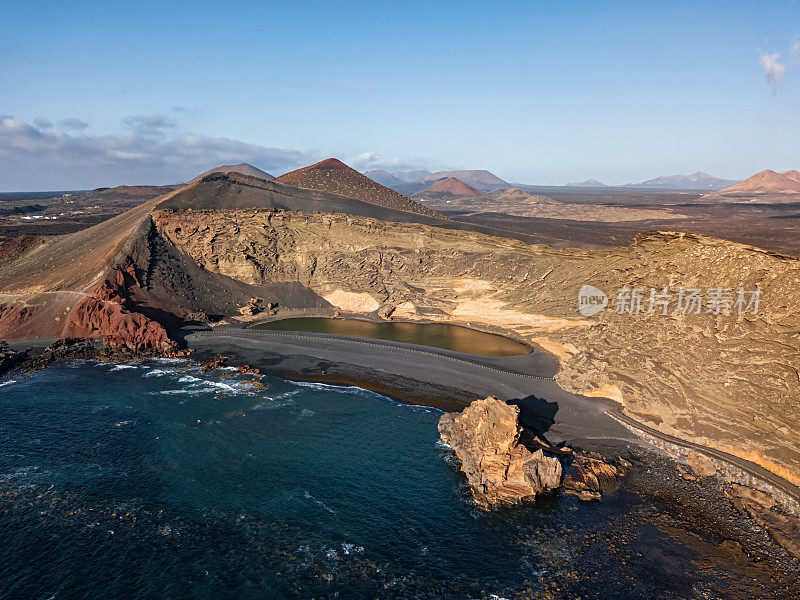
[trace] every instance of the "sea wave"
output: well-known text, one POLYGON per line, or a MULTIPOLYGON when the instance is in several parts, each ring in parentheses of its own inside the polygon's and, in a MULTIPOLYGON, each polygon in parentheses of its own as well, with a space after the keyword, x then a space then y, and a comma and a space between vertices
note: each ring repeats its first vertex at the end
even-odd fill
POLYGON ((32 465, 17 468, 10 472, 4 473, 0 473, 0 479, 6 480, 26 478, 28 476, 33 474, 37 474, 41 473, 39 465, 32 465))
POLYGON ((16 380, 10 379, 12 380, 5 381, 1 383, 0 382, 0 387, 3 387, 12 384, 16 382, 16 380))
POLYGON ((176 364, 190 362, 185 359, 181 358, 171 358, 159 357, 150 359, 149 358, 149 362, 160 364, 176 364))
POLYGON ((212 389, 216 389, 236 394, 236 393, 240 393, 244 390, 239 389, 238 385, 231 385, 226 383, 207 380, 203 380, 202 385, 212 389))
POLYGON ((341 544, 342 550, 345 555, 354 554, 363 554, 364 550, 364 546, 357 546, 352 543, 345 543, 347 542, 341 544))
POLYGON ((72 359, 68 360, 65 364, 66 367, 72 369, 78 369, 83 368, 88 365, 94 365, 94 366, 107 364, 95 359, 86 358, 88 359, 72 359))
POLYGON ((154 368, 144 374, 144 377, 161 377, 170 374, 175 372, 173 371, 162 369, 154 368))
POLYGON ((250 410, 275 410, 295 405, 295 401, 291 398, 287 398, 279 399, 268 396, 266 401, 257 403, 250 410))
POLYGON ((163 390, 157 393, 163 395, 198 395, 203 393, 207 391, 202 389, 191 389, 181 388, 183 389, 163 390))
POLYGON ((356 386, 343 386, 339 385, 314 382, 290 381, 293 385, 320 391, 333 391, 353 395, 372 398, 377 398, 405 409, 430 413, 445 413, 440 409, 433 407, 400 402, 382 394, 356 386))
POLYGON ((111 372, 130 369, 138 369, 139 367, 138 365, 134 365, 123 363, 120 363, 113 365, 111 369, 109 369, 109 372, 111 372))
POLYGON ((336 512, 320 500, 319 500, 312 495, 310 493, 307 489, 304 492, 304 497, 312 501, 319 506, 330 513, 336 515, 336 512))

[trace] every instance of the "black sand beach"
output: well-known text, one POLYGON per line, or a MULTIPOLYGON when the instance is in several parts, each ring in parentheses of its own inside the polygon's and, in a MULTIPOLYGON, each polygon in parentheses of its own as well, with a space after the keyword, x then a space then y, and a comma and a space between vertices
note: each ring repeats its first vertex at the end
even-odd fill
POLYGON ((552 379, 559 369, 555 357, 537 348, 528 355, 505 357, 474 356, 440 349, 380 340, 368 340, 329 335, 219 328, 214 330, 183 331, 182 336, 188 346, 195 349, 195 359, 206 360, 218 354, 226 355, 234 365, 246 364, 288 379, 357 386, 381 393, 400 401, 435 407, 444 410, 460 410, 475 399, 492 395, 520 406, 523 426, 539 435, 544 435, 551 444, 580 441, 583 447, 603 446, 610 440, 634 441, 635 435, 604 412, 618 406, 608 399, 580 397, 562 390, 552 379))

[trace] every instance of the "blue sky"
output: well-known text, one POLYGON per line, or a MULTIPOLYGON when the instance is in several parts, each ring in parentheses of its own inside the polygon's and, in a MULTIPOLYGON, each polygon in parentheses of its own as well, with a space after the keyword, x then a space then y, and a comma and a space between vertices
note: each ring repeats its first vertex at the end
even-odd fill
POLYGON ((764 168, 800 168, 800 2, 531 3, 423 2, 273 3, 48 2, 4 0, 0 48, 0 190, 70 189, 120 184, 176 182, 222 162, 248 161, 275 174, 333 155, 359 168, 486 168, 509 181, 555 185, 592 177, 613 185, 701 169, 725 178, 744 178, 764 168))

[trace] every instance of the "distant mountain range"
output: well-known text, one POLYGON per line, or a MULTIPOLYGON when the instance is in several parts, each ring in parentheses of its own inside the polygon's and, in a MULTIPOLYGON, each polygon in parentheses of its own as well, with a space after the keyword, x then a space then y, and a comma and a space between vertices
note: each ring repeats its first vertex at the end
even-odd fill
POLYGON ((376 182, 387 187, 393 188, 393 187, 401 184, 405 181, 385 170, 371 170, 366 172, 363 174, 376 182))
POLYGON ((442 171, 431 173, 418 180, 423 183, 433 183, 440 180, 450 178, 454 178, 476 189, 484 191, 490 191, 494 189, 511 187, 509 183, 503 180, 487 170, 456 170, 452 171, 442 171))
POLYGON ((661 176, 653 179, 638 183, 630 183, 623 186, 632 188, 669 189, 702 190, 720 190, 736 184, 737 180, 727 180, 719 178, 703 172, 699 171, 689 175, 661 176))
MULTIPOLYGON (((692 174, 684 175, 661 176, 653 179, 637 183, 629 183, 617 187, 651 189, 665 189, 711 191, 721 190, 737 183, 737 180, 726 180, 699 171, 692 174)), ((564 187, 597 188, 610 187, 595 179, 589 179, 581 182, 569 183, 564 187)))
POLYGON ((594 188, 601 188, 608 187, 607 185, 595 179, 588 179, 588 180, 581 182, 568 183, 565 187, 571 187, 594 188))
MULTIPOLYGON (((460 170, 429 172, 424 170, 399 172, 383 170, 366 171, 366 176, 383 185, 407 195, 418 193, 436 182, 449 178, 454 178, 475 189, 484 192, 502 188, 510 188, 511 184, 486 170, 460 170)), ((688 175, 663 176, 637 183, 629 183, 618 187, 654 189, 693 190, 712 192, 725 189, 739 182, 720 178, 699 171, 688 175)), ((594 179, 569 183, 564 187, 583 188, 600 188, 613 187, 594 179)))
POLYGON ((471 187, 481 191, 489 191, 499 188, 508 188, 510 184, 487 170, 460 170, 432 172, 424 170, 413 171, 391 172, 384 170, 371 170, 363 173, 368 177, 383 185, 405 194, 409 195, 419 192, 437 182, 450 178, 454 178, 471 187))
POLYGON ((426 176, 430 175, 430 171, 424 170, 410 170, 408 171, 401 171, 393 172, 394 176, 402 181, 407 183, 420 180, 426 176))
POLYGON ((393 189, 398 186, 408 183, 416 182, 431 174, 426 170, 419 170, 391 172, 384 170, 371 170, 364 173, 369 178, 385 186, 393 189))

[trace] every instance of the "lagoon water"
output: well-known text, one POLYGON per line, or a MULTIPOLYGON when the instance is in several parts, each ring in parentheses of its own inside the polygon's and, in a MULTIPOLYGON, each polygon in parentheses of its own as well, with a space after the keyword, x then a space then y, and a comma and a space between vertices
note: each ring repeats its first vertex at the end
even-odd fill
POLYGON ((326 318, 318 317, 301 317, 276 320, 254 325, 252 329, 280 331, 294 331, 329 334, 385 340, 435 347, 467 354, 486 356, 511 356, 527 354, 531 349, 523 344, 503 336, 479 331, 465 327, 446 323, 412 323, 399 321, 385 322, 374 322, 355 319, 326 318))
POLYGON ((542 498, 536 505, 485 514, 471 503, 448 450, 437 443, 437 410, 404 405, 360 389, 296 383, 220 370, 203 373, 189 361, 156 361, 115 365, 75 360, 2 383, 0 390, 0 598, 530 598, 724 598, 765 597, 783 584, 727 550, 721 532, 687 530, 694 518, 686 520, 664 503, 626 486, 598 503, 585 504, 570 496, 542 498))

